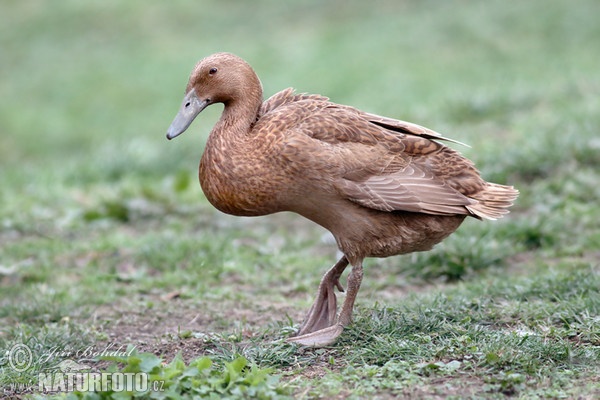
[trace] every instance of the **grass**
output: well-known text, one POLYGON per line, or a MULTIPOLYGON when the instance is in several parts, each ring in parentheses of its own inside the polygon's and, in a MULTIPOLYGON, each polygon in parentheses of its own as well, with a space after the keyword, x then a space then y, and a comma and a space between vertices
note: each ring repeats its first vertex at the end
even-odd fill
MULTIPOLYGON (((192 6, 182 1, 159 4, 66 1, 50 6, 37 0, 6 5, 0 18, 0 43, 3 49, 0 120, 3 135, 0 159, 0 384, 6 396, 76 398, 90 393, 40 393, 37 374, 60 369, 73 360, 95 371, 146 371, 161 377, 173 392, 183 395, 319 398, 597 398, 600 394, 600 213, 598 208, 600 169, 600 79, 596 51, 600 38, 597 2, 532 1, 509 5, 499 1, 343 3, 304 0, 288 4, 265 0, 251 3, 204 2, 192 6), (322 273, 333 263, 336 250, 322 229, 289 213, 254 219, 227 217, 209 206, 197 183, 195 170, 207 134, 221 109, 208 108, 183 137, 168 143, 163 136, 179 105, 187 76, 197 58, 224 49, 242 55, 257 69, 267 96, 289 85, 376 113, 417 122, 473 146, 458 149, 475 162, 487 180, 515 185, 522 193, 508 218, 495 222, 466 221, 458 231, 430 252, 367 261, 354 322, 335 345, 321 350, 302 349, 284 342, 307 311, 322 273), (10 350, 23 343, 33 351, 29 369, 13 368, 10 350), (81 355, 129 347, 135 353, 91 360, 81 355)), ((105 390, 104 398, 119 397, 105 390)))

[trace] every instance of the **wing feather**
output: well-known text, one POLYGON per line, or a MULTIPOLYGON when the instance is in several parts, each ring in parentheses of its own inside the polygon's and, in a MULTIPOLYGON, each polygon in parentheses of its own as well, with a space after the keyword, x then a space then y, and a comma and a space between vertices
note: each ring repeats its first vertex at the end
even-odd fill
POLYGON ((442 140, 462 145, 469 148, 470 146, 459 141, 442 136, 441 134, 428 128, 422 126, 411 122, 384 117, 375 114, 363 113, 364 117, 374 124, 386 129, 397 132, 420 136, 428 139, 437 140, 442 140))
POLYGON ((471 214, 466 207, 477 203, 477 201, 467 197, 438 179, 430 172, 413 165, 409 165, 403 170, 392 174, 372 176, 365 180, 359 182, 348 179, 343 179, 339 182, 341 190, 349 199, 363 206, 383 211, 398 211, 421 212, 439 215, 466 215, 471 214))

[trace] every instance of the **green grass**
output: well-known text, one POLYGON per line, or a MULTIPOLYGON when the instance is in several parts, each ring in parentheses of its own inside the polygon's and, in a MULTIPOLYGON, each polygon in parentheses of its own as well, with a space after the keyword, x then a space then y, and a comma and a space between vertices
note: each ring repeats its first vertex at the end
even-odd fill
POLYGON ((0 384, 6 396, 65 397, 67 393, 38 393, 38 373, 57 370, 66 361, 80 361, 97 371, 131 371, 144 359, 146 372, 160 375, 173 393, 235 396, 313 398, 596 398, 600 396, 600 208, 600 95, 598 3, 588 0, 572 3, 556 0, 510 3, 491 1, 320 2, 304 0, 290 4, 266 0, 240 3, 171 1, 167 4, 65 1, 50 5, 40 1, 5 3, 0 20, 0 43, 2 47, 0 179, 0 384), (251 62, 262 79, 266 97, 288 85, 375 113, 414 121, 472 146, 457 149, 475 162, 487 180, 514 185, 522 192, 510 215, 497 222, 466 221, 457 232, 430 252, 367 261, 354 322, 335 345, 321 350, 302 349, 286 343, 309 306, 322 274, 334 262, 336 250, 321 228, 288 213, 256 219, 227 217, 210 207, 197 183, 196 168, 208 132, 220 114, 219 106, 206 110, 185 135, 170 143, 163 136, 180 103, 188 73, 198 59, 215 51, 233 51, 251 62), (108 346, 135 346, 135 355, 82 361, 76 356, 88 348, 97 352, 108 346), (31 368, 20 372, 11 367, 10 348, 27 343, 33 355, 31 368))

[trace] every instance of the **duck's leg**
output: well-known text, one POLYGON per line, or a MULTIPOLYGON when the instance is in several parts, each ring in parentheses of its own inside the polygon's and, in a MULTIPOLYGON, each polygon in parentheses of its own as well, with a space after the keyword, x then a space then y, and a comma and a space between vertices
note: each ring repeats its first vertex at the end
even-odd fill
POLYGON ((339 281, 339 279, 347 266, 349 262, 344 255, 338 262, 324 275, 318 289, 315 301, 307 314, 299 330, 299 335, 303 335, 309 333, 331 326, 336 320, 337 308, 337 301, 334 289, 336 288, 343 293, 344 290, 339 281))
POLYGON ((317 298, 299 332, 298 336, 288 339, 288 341, 298 343, 306 346, 319 347, 330 345, 335 342, 345 327, 351 322, 353 306, 362 281, 363 272, 362 261, 355 264, 348 278, 348 285, 346 297, 337 320, 335 319, 336 305, 335 295, 333 291, 333 286, 339 287, 339 277, 348 264, 347 258, 343 257, 324 277, 319 288, 317 298), (329 288, 324 295, 322 288, 329 288), (343 267, 339 265, 343 262, 343 267))

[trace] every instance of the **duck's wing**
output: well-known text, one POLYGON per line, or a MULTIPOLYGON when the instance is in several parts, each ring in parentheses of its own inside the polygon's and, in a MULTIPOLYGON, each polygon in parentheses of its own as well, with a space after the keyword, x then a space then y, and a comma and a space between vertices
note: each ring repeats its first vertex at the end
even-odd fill
POLYGON ((362 112, 363 117, 372 123, 389 130, 402 133, 421 136, 428 139, 446 141, 462 145, 467 147, 471 147, 466 144, 443 136, 439 133, 423 126, 409 122, 385 117, 369 113, 362 112))
POLYGON ((339 194, 351 201, 368 208, 384 211, 407 211, 441 215, 472 214, 466 207, 478 203, 461 192, 459 185, 448 182, 454 172, 461 173, 468 169, 475 175, 477 183, 483 182, 470 162, 451 149, 431 140, 443 138, 438 133, 417 125, 380 117, 375 123, 373 114, 366 114, 350 107, 336 105, 331 103, 316 109, 310 101, 303 109, 312 108, 311 113, 303 116, 288 133, 283 154, 292 162, 305 165, 307 176, 314 170, 315 179, 320 175, 327 175, 339 194), (445 156, 465 164, 452 167, 453 171, 446 171, 445 156), (395 129, 387 128, 393 121, 395 129))
POLYGON ((338 188, 348 199, 365 207, 383 211, 400 211, 419 212, 438 215, 466 215, 471 214, 466 207, 478 202, 470 199, 438 178, 430 171, 415 165, 409 165, 398 171, 390 174, 373 175, 364 180, 359 181, 347 178, 343 178, 337 181, 338 188))

